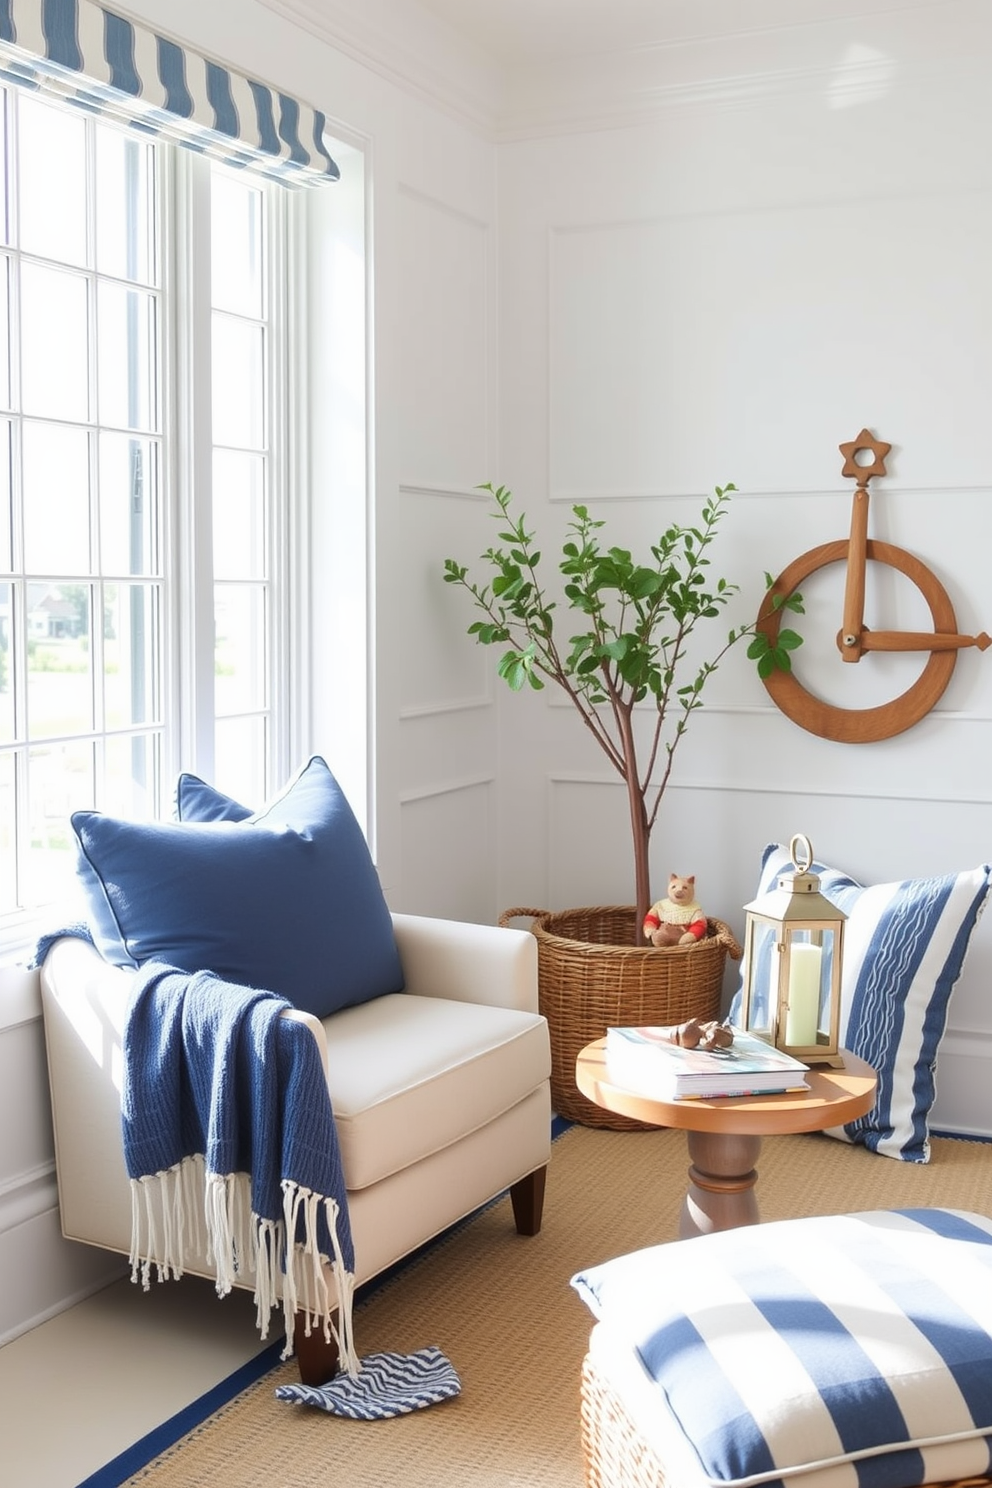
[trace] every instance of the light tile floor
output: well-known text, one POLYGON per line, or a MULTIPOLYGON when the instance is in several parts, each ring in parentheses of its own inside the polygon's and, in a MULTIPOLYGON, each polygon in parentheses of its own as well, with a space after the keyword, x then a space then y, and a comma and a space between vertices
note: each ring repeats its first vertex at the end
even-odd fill
POLYGON ((125 1277, 0 1349, 0 1483, 3 1488, 73 1488, 267 1348, 280 1331, 276 1314, 269 1343, 260 1342, 251 1295, 239 1290, 220 1301, 209 1282, 193 1276, 155 1286, 147 1294, 125 1277))

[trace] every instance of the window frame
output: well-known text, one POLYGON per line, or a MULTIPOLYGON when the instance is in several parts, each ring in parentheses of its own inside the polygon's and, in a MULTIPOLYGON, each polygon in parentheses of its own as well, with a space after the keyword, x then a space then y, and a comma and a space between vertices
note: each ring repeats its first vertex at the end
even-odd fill
MULTIPOLYGON (((158 145, 155 152, 156 226, 161 349, 158 392, 161 481, 161 714, 147 728, 161 738, 154 792, 159 816, 167 815, 172 780, 182 767, 212 779, 215 716, 210 404, 210 160, 174 145, 158 145), (186 335, 177 322, 185 315, 186 335)), ((266 341, 270 428, 266 520, 270 562, 264 585, 269 596, 268 689, 262 704, 268 716, 265 795, 283 780, 310 736, 310 556, 308 376, 308 204, 313 192, 295 192, 262 180, 269 217, 266 286, 270 331, 266 341)), ((0 911, 0 967, 33 942, 51 906, 32 906, 0 911)), ((32 741, 17 736, 16 747, 30 749, 32 741)), ((87 149, 92 153, 94 133, 87 127, 87 149)))
MULTIPOLYGON (((171 207, 166 261, 176 282, 162 286, 167 304, 189 306, 189 336, 177 336, 174 316, 169 315, 166 386, 175 408, 164 413, 175 492, 173 515, 166 538, 174 582, 169 588, 179 613, 192 618, 187 625, 167 624, 166 633, 177 649, 169 665, 177 716, 164 771, 167 780, 186 767, 211 780, 214 775, 214 594, 211 419, 210 412, 211 338, 209 200, 211 161, 179 148, 162 152, 171 181, 163 200, 171 207)), ((270 625, 266 711, 269 721, 265 792, 269 794, 284 777, 308 733, 307 672, 298 662, 308 630, 309 589, 307 567, 291 561, 309 524, 309 462, 305 450, 307 335, 306 217, 311 195, 262 181, 270 221, 267 233, 266 290, 269 324, 266 365, 269 430, 266 541, 269 557, 266 593, 282 597, 269 606, 270 625), (302 265, 293 275, 288 272, 289 263, 302 265)))

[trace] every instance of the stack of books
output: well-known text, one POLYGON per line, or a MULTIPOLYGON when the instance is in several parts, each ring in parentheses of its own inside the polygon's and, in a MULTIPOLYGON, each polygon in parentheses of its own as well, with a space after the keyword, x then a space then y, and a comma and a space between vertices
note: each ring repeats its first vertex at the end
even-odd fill
POLYGON ((658 1100, 726 1097, 778 1093, 809 1088, 805 1076, 809 1067, 760 1038, 739 1029, 733 1029, 733 1043, 728 1047, 709 1050, 680 1047, 664 1036, 670 1030, 648 1027, 614 1027, 607 1029, 606 1042, 607 1078, 614 1084, 658 1100))

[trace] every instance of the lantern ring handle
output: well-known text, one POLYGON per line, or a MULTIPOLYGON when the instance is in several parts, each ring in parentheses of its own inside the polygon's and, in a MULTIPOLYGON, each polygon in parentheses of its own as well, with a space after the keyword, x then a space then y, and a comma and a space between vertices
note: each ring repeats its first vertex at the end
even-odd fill
POLYGON ((803 834, 795 834, 790 841, 790 855, 793 865, 799 873, 804 874, 809 871, 813 861, 813 851, 809 839, 803 834))

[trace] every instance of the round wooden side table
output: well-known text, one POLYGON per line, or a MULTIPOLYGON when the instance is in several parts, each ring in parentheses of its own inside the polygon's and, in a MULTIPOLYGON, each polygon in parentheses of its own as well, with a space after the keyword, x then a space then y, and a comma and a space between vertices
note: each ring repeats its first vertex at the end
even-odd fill
POLYGON ((811 1069, 807 1076, 810 1090, 767 1095, 673 1101, 650 1097, 610 1082, 603 1038, 582 1048, 576 1060, 576 1083, 584 1095, 606 1109, 648 1124, 686 1130, 689 1162, 687 1191, 680 1218, 680 1234, 683 1238, 760 1221, 755 1189, 758 1157, 764 1136, 818 1131, 845 1124, 868 1112, 875 1101, 877 1074, 865 1061, 844 1050, 842 1068, 811 1069))

